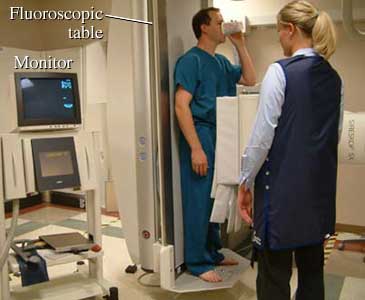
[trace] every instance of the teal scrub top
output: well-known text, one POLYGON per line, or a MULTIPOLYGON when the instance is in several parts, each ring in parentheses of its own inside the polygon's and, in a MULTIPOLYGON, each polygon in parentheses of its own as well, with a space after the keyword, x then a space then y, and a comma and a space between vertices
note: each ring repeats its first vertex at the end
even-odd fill
POLYGON ((217 54, 213 56, 207 52, 195 46, 179 58, 176 64, 174 76, 175 84, 175 90, 180 85, 193 96, 190 105, 193 118, 195 123, 205 123, 216 126, 216 98, 224 96, 236 96, 236 84, 240 79, 242 72, 241 67, 233 65, 223 55, 217 54))

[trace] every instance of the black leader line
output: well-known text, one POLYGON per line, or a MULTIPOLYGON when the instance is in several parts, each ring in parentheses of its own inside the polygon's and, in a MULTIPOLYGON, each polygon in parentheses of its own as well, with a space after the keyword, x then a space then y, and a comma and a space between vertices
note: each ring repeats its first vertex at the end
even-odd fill
POLYGON ((134 19, 122 17, 110 15, 106 14, 105 17, 111 18, 118 19, 126 21, 134 22, 139 23, 150 25, 152 25, 152 22, 145 21, 134 19))

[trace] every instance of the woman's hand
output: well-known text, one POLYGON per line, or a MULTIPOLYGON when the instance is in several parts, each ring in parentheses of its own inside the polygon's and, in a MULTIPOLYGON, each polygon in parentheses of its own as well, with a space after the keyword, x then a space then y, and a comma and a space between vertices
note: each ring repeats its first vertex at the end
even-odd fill
POLYGON ((240 215, 245 222, 250 225, 253 223, 252 218, 252 194, 250 190, 246 188, 244 184, 242 184, 239 188, 238 194, 237 201, 238 208, 240 215))

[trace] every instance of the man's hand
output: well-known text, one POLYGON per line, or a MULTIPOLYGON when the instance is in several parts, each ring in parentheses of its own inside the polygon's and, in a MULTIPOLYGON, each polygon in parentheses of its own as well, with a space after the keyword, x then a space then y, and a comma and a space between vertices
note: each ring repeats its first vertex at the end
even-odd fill
POLYGON ((246 47, 245 37, 244 37, 243 33, 239 32, 228 36, 228 37, 236 49, 240 60, 240 64, 243 71, 244 71, 239 81, 239 84, 242 84, 246 86, 254 86, 256 83, 256 73, 250 56, 246 47))
POLYGON ((228 37, 232 43, 236 48, 241 48, 245 46, 245 39, 243 33, 239 32, 240 33, 235 33, 231 35, 228 35, 228 37))
POLYGON ((194 172, 201 176, 206 176, 207 174, 208 165, 208 161, 205 153, 203 149, 201 148, 196 149, 192 150, 191 154, 192 166, 194 172))
POLYGON ((246 223, 250 225, 253 223, 252 220, 252 194, 250 190, 246 188, 244 184, 242 184, 239 188, 237 201, 239 212, 242 218, 246 223))

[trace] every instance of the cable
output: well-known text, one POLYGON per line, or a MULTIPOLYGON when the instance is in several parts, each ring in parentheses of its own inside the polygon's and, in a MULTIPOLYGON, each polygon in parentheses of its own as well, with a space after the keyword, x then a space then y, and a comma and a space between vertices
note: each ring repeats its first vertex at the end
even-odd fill
POLYGON ((145 287, 154 287, 158 288, 162 287, 160 285, 148 284, 144 283, 141 281, 143 277, 147 276, 148 275, 155 274, 152 272, 146 272, 142 274, 138 277, 138 279, 137 280, 139 284, 140 284, 145 287))
POLYGON ((7 235, 7 238, 2 253, 1 251, 0 262, 0 270, 2 269, 7 261, 8 256, 12 241, 13 241, 15 234, 16 227, 19 214, 19 199, 14 199, 13 202, 13 209, 11 226, 7 235))

